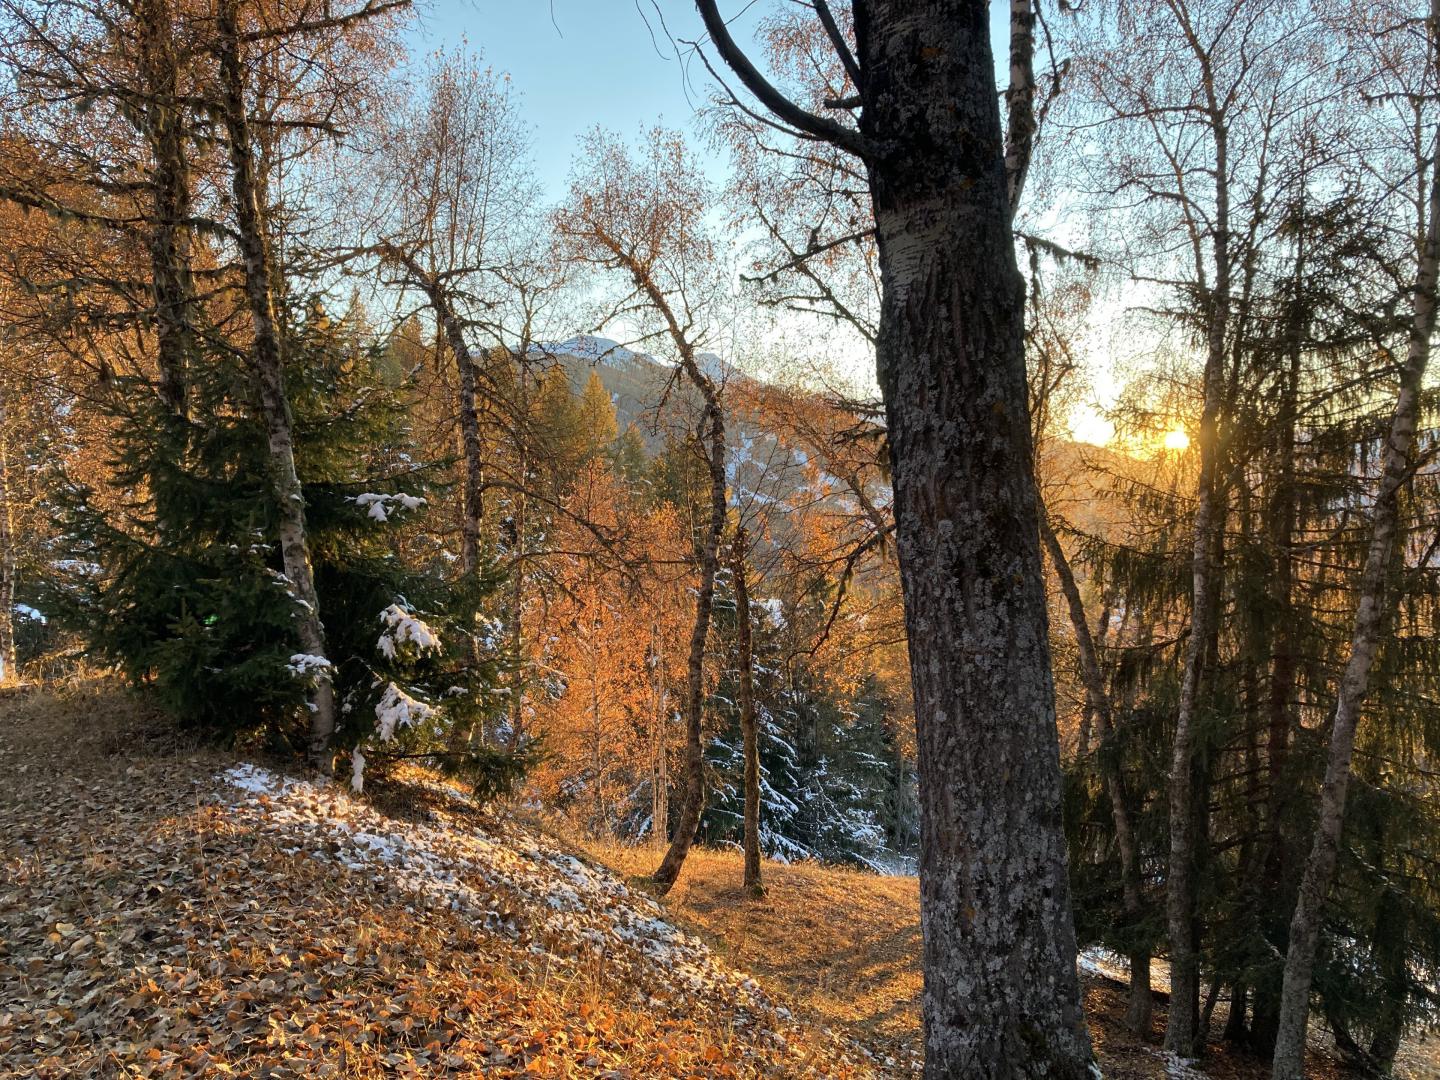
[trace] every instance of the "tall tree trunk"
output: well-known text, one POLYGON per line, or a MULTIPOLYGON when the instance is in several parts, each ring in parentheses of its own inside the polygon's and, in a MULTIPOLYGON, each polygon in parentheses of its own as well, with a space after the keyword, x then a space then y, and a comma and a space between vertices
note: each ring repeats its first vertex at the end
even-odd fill
POLYGON ((593 783, 593 793, 592 834, 598 838, 603 835, 604 811, 603 786, 603 758, 602 721, 597 664, 597 658, 594 652, 594 627, 592 622, 592 637, 588 668, 591 696, 593 783))
POLYGON ((511 729, 510 736, 512 747, 518 746, 524 734, 524 704, 525 674, 522 659, 524 640, 525 561, 527 541, 527 517, 530 452, 528 427, 530 422, 529 383, 524 354, 518 356, 516 365, 519 391, 519 412, 526 435, 519 440, 518 455, 518 471, 519 481, 513 494, 514 502, 511 515, 513 534, 511 557, 511 651, 515 665, 509 704, 511 729))
MULTIPOLYGON (((1298 632, 1292 612, 1294 603, 1295 531, 1297 526, 1296 439, 1300 385, 1307 322, 1301 297, 1306 286, 1306 225, 1302 215, 1295 230, 1297 249, 1292 281, 1294 291, 1288 329, 1288 363, 1284 371, 1279 414, 1279 443, 1267 513, 1274 568, 1268 583, 1272 632, 1269 690, 1266 711, 1264 829, 1254 885, 1258 910, 1267 911, 1267 939, 1280 946, 1289 916, 1293 915, 1293 878, 1286 873, 1299 858, 1292 859, 1293 839, 1285 834, 1286 810, 1295 794, 1287 776, 1291 742, 1297 722, 1296 685, 1298 662, 1298 632)), ((1253 1052, 1272 1056, 1278 1031, 1281 988, 1280 971, 1271 971, 1253 981, 1251 1020, 1246 1041, 1253 1052)))
MULTIPOLYGON (((1382 473, 1372 512, 1371 534, 1352 631, 1351 652, 1341 679, 1332 725, 1315 835, 1301 881, 1296 908, 1291 921, 1273 1066, 1274 1080, 1301 1080, 1310 1002, 1310 988, 1326 898, 1332 883, 1342 829, 1357 726, 1384 626, 1396 603, 1388 582, 1400 528, 1400 489, 1409 471, 1423 382, 1436 322, 1437 270, 1440 254, 1440 152, 1433 156, 1424 240, 1420 252, 1407 356, 1401 369, 1399 389, 1384 449, 1382 473)), ((1440 29, 1440 0, 1431 0, 1431 34, 1440 29)))
MULTIPOLYGON (((292 417, 285 389, 282 351, 271 286, 272 280, 258 190, 241 55, 236 0, 223 0, 218 11, 216 49, 220 67, 223 115, 228 142, 237 233, 254 336, 251 359, 260 389, 261 404, 268 435, 271 478, 275 496, 282 561, 295 605, 296 630, 302 648, 308 654, 325 657, 326 645, 306 536, 303 493, 295 465, 292 417)), ((333 771, 332 737, 335 729, 334 691, 328 672, 315 676, 309 736, 310 766, 327 775, 333 771)))
POLYGON ((912 663, 922 826, 920 877, 924 948, 926 1077, 1088 1077, 1093 1058, 1081 1008, 1060 809, 1060 772, 1023 352, 1024 288, 1015 261, 986 5, 958 0, 871 0, 854 8, 860 66, 865 74, 860 134, 877 148, 867 159, 883 284, 877 359, 891 449, 898 550, 912 663))
POLYGON ((151 183, 153 194, 150 249, 156 327, 160 396, 174 414, 185 416, 187 400, 187 366, 194 349, 194 290, 190 253, 191 177, 185 150, 185 111, 181 106, 180 70, 175 48, 176 30, 168 0, 140 0, 136 7, 141 64, 149 91, 144 128, 153 158, 151 183))
POLYGON ((734 541, 732 566, 737 614, 737 637, 740 722, 743 752, 744 824, 743 845, 744 857, 743 890, 753 898, 764 894, 764 888, 761 876, 760 821, 760 770, 757 717, 754 696, 753 659, 750 604, 748 595, 745 530, 738 527, 734 541))
POLYGON ((16 587, 16 563, 12 479, 10 474, 9 461, 10 454, 6 392, 0 387, 0 683, 12 682, 18 679, 18 664, 14 628, 14 602, 16 587))
POLYGON ((1214 281, 1205 298, 1209 308, 1203 402, 1198 442, 1200 459, 1196 511, 1193 526, 1191 624, 1185 652, 1169 782, 1170 851, 1167 884, 1167 922, 1172 993, 1165 1038, 1165 1049, 1188 1059, 1197 1053, 1199 982, 1195 864, 1197 858, 1194 773, 1196 742, 1196 719, 1201 683, 1215 627, 1220 585, 1212 557, 1223 516, 1218 472, 1220 423, 1224 392, 1231 283, 1229 241, 1228 134, 1223 117, 1212 116, 1217 184, 1213 244, 1214 281))
POLYGON ((687 668, 686 703, 686 741, 684 767, 684 796, 673 839, 652 879, 661 895, 673 887, 696 834, 705 802, 703 732, 703 664, 712 611, 720 544, 726 517, 725 439, 724 418, 715 389, 699 369, 688 347, 682 349, 687 374, 707 398, 700 428, 706 440, 710 490, 710 515, 701 551, 697 592, 687 668))
POLYGON ((654 754, 652 772, 652 808, 651 837, 657 845, 663 845, 669 840, 668 813, 669 803, 668 742, 667 735, 669 723, 667 694, 664 683, 664 661, 660 646, 659 626, 652 622, 649 658, 652 665, 652 712, 655 724, 654 754))
MULTIPOLYGON (((1086 709, 1094 716, 1098 739, 1097 761, 1105 791, 1110 801, 1117 848, 1121 864, 1122 894, 1128 929, 1133 930, 1144 918, 1143 884, 1136 840, 1114 739, 1113 708, 1106 688, 1096 645, 1092 637, 1079 590, 1065 552, 1046 516, 1040 518, 1041 537, 1048 551, 1067 604, 1081 662, 1081 673, 1086 692, 1086 709)), ((1132 1032, 1147 1034, 1151 1024, 1153 1001, 1150 979, 1151 958, 1149 949, 1137 947, 1130 952, 1130 997, 1125 1022, 1132 1032)))

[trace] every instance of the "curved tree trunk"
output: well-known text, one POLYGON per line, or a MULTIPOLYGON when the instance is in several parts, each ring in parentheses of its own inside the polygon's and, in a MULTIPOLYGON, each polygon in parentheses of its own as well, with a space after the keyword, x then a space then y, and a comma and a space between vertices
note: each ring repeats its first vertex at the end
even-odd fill
POLYGON ((893 463, 895 517, 915 702, 922 832, 920 875, 924 948, 926 1077, 1089 1077, 1094 1063, 1081 1008, 1060 809, 1060 772, 1023 352, 1024 286, 1015 264, 1004 155, 994 92, 987 5, 957 0, 873 2, 855 5, 856 40, 864 78, 861 135, 878 149, 867 159, 883 282, 877 357, 893 463))
MULTIPOLYGON (((1067 556, 1047 518, 1041 515, 1041 537, 1049 553, 1067 605, 1081 662, 1081 673, 1086 692, 1086 710, 1094 717, 1098 742, 1098 764, 1105 791, 1111 803, 1116 842, 1121 864, 1123 904, 1130 929, 1138 925, 1144 918, 1143 886, 1133 825, 1124 793, 1123 778, 1113 740, 1113 713, 1094 639, 1091 634, 1080 594, 1067 556)), ((1143 1035, 1149 1032, 1152 1017, 1153 999, 1150 981, 1151 956, 1149 950, 1138 947, 1130 952, 1130 994, 1125 1023, 1133 1032, 1143 1035)))
MULTIPOLYGON (((1356 733, 1382 631, 1396 603, 1388 582, 1400 528, 1399 491, 1409 472, 1423 382, 1436 322, 1437 272, 1440 268, 1440 156, 1432 161, 1427 223, 1417 276, 1408 350, 1384 451, 1382 474, 1373 509, 1370 541, 1360 583, 1349 657, 1341 679, 1332 725, 1316 830, 1291 923, 1273 1065, 1274 1080, 1302 1080, 1305 1039, 1309 1016, 1311 983, 1325 900, 1332 884, 1343 825, 1356 733)), ((1440 28, 1440 0, 1432 0, 1431 22, 1440 28)))
POLYGON ((696 834, 705 803, 703 732, 703 662, 712 612, 720 544, 726 517, 725 439, 723 414, 713 386, 697 367, 687 348, 682 350, 685 368, 707 399, 701 427, 708 437, 707 458, 710 482, 710 516, 700 556, 700 578, 697 589, 687 668, 686 703, 686 743, 683 769, 684 795, 673 838, 651 881, 662 895, 674 885, 696 834))
POLYGON ((743 888, 748 895, 757 897, 765 893, 761 873, 760 824, 760 771, 757 720, 754 695, 751 613, 748 594, 745 529, 738 528, 734 542, 732 567, 737 614, 737 633, 739 698, 743 756, 744 823, 743 842, 744 859, 743 888))
MULTIPOLYGON (((326 646, 306 536, 303 493, 295 465, 292 420, 285 389, 282 353, 271 288, 272 274, 265 242, 241 60, 236 0, 223 0, 218 13, 217 53, 220 64, 223 115, 228 142, 237 231, 254 337, 251 360, 258 381, 269 444, 271 477, 276 501, 280 545, 284 569, 296 607, 296 630, 302 649, 310 655, 325 657, 326 646)), ((322 672, 315 677, 310 725, 309 756, 311 766, 326 775, 334 770, 330 744, 335 728, 334 691, 328 674, 322 672)))

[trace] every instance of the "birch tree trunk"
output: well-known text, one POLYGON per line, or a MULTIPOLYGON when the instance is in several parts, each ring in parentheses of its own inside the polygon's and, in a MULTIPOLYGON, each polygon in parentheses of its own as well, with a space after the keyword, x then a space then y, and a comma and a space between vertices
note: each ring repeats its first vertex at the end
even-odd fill
MULTIPOLYGON (((1399 491, 1409 472, 1422 388, 1436 322, 1437 270, 1440 254, 1440 154, 1433 153, 1424 241, 1420 252, 1408 348, 1384 450, 1382 472, 1372 514, 1371 533, 1352 630, 1351 651, 1340 682, 1332 725, 1315 835, 1305 867, 1290 928, 1273 1065, 1274 1080, 1301 1080, 1304 1074, 1305 1035, 1309 1017, 1311 983, 1326 897, 1332 884, 1343 825, 1356 731, 1383 629, 1396 604, 1388 580, 1400 528, 1399 491)), ((1432 34, 1440 23, 1440 0, 1431 0, 1432 34)), ((1434 145, 1440 151, 1439 130, 1434 145)))
POLYGON ((712 611, 721 537, 724 529, 726 513, 725 434, 723 413, 714 387, 700 371, 689 348, 682 348, 687 373, 706 399, 701 428, 708 444, 707 462, 710 482, 710 517, 703 542, 687 668, 686 701, 686 739, 683 782, 684 795, 673 839, 652 879, 662 896, 673 886, 694 839, 705 803, 703 740, 703 664, 712 611))
POLYGON ((760 823, 760 772, 757 719, 754 695, 752 635, 747 579, 745 530, 739 527, 734 540, 732 565, 737 613, 737 636, 740 725, 742 734, 744 809, 743 851, 744 855, 743 889, 749 896, 758 897, 765 893, 761 874, 760 823))
MULTIPOLYGON (((1078 588, 1066 554, 1047 518, 1041 515, 1041 537, 1049 553, 1066 602, 1080 658, 1082 680, 1085 687, 1087 712, 1094 717, 1098 742, 1097 759, 1104 787, 1111 804, 1117 850, 1120 858, 1123 902, 1129 929, 1138 925, 1144 917, 1143 885, 1133 825, 1124 792, 1123 779, 1113 742, 1113 708, 1078 588)), ((1136 948, 1129 953, 1130 975, 1129 1003, 1125 1021, 1129 1029, 1144 1036, 1151 1026, 1153 999, 1150 981, 1151 956, 1148 949, 1136 948)))
MULTIPOLYGON (((306 536, 303 493, 295 465, 292 417, 285 389, 282 351, 271 284, 272 272, 267 251, 245 91, 236 0, 223 0, 218 9, 216 49, 220 67, 223 117, 227 134, 238 239, 253 330, 251 361, 259 385, 262 411, 266 427, 283 565, 296 606, 296 629, 301 648, 308 654, 325 657, 325 639, 306 536)), ((329 676, 323 672, 315 676, 309 735, 310 766, 327 775, 334 771, 330 744, 335 728, 334 692, 329 676)))
POLYGON ((994 93, 987 5, 957 0, 871 2, 855 5, 856 41, 864 80, 860 135, 876 148, 867 160, 883 283, 877 358, 893 464, 894 502, 916 713, 922 844, 920 866, 925 982, 923 1001, 927 1078, 1089 1077, 1094 1063, 1080 1003, 1060 806, 1060 773, 1023 353, 1024 286, 1015 264, 1004 154, 994 93))
MULTIPOLYGON (((519 745, 524 733, 524 701, 525 677, 522 653, 524 646, 524 582, 527 541, 527 521, 530 450, 528 434, 518 442, 518 474, 520 481, 512 497, 513 549, 511 553, 511 649, 515 664, 510 697, 511 748, 519 745)), ((519 392, 519 414, 528 428, 530 420, 529 385, 525 357, 521 353, 516 364, 519 392)))
POLYGON ((1223 116, 1212 109, 1216 186, 1213 244, 1214 282, 1205 295, 1208 311, 1207 346, 1199 436, 1200 463, 1191 561, 1192 609, 1178 706, 1169 784, 1170 851, 1167 884, 1167 923, 1171 977, 1171 1000, 1165 1036, 1165 1049, 1186 1059, 1198 1053, 1199 983, 1195 874, 1196 846, 1194 765, 1196 736, 1195 729, 1200 687, 1216 619, 1218 588, 1212 556, 1223 515, 1218 477, 1220 415, 1223 405, 1231 283, 1229 240, 1228 135, 1223 116))

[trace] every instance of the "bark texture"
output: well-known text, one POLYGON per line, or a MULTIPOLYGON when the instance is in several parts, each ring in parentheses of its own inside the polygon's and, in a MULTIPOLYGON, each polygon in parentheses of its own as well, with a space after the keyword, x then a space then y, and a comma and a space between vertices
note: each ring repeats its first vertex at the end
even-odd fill
MULTIPOLYGON (((1384 627, 1396 603, 1388 580, 1400 528, 1400 490, 1409 473, 1422 388, 1436 322, 1437 277, 1440 273, 1440 156, 1432 161, 1427 223, 1419 261, 1407 354, 1384 450, 1382 472, 1372 514, 1371 532, 1352 631, 1350 654, 1341 679, 1332 723, 1315 836, 1305 867, 1290 928, 1273 1065, 1274 1080, 1301 1080, 1304 1074, 1305 1035, 1309 1017, 1311 983, 1326 897, 1332 884, 1344 819, 1356 731, 1384 627)), ((1440 0, 1432 0, 1431 23, 1440 26, 1440 0)))
POLYGON ((18 665, 14 629, 14 601, 16 586, 16 562, 12 478, 10 474, 7 406, 4 389, 0 389, 0 683, 15 681, 18 677, 18 665))
POLYGON ((706 401, 701 422, 710 481, 710 516, 702 546, 688 661, 685 704, 686 738, 683 771, 684 794, 673 838, 652 880, 663 896, 675 884, 698 828, 705 801, 703 733, 703 662, 712 613, 720 544, 726 516, 725 438, 724 420, 716 388, 698 367, 689 346, 682 348, 684 368, 706 401))
MULTIPOLYGON (((769 84, 734 42, 714 0, 696 0, 713 46, 754 96, 779 122, 856 155, 866 164, 883 286, 876 363, 886 406, 897 539, 914 689, 922 837, 920 872, 925 981, 923 1008, 927 1078, 1089 1077, 1096 1071, 1080 1002, 1060 800, 1060 774, 1023 352, 1024 294, 1013 247, 1009 193, 1023 181, 1023 168, 1008 174, 994 90, 988 5, 977 0, 854 0, 855 62, 852 73, 862 105, 858 130, 801 108, 769 84)), ((1022 125, 1014 130, 1018 149, 1031 138, 1022 125)))
POLYGON ((744 769, 743 849, 744 855, 743 889, 752 897, 765 893, 761 875, 760 822, 760 771, 757 718, 754 695, 751 613, 748 593, 745 529, 738 528, 734 540, 732 566, 737 614, 738 690, 744 769))
MULTIPOLYGON (((1099 652, 1089 626, 1080 593, 1065 552, 1049 521, 1041 516, 1041 537, 1048 551, 1066 601, 1080 659, 1087 711, 1094 719, 1098 743, 1097 761, 1105 791, 1111 804, 1117 850, 1121 864, 1123 904, 1127 920, 1133 929, 1144 919, 1143 887, 1136 839, 1113 738, 1113 711, 1099 659, 1099 652)), ((1137 948, 1128 955, 1131 976, 1125 1025, 1138 1034, 1148 1034, 1152 1020, 1153 998, 1150 982, 1150 950, 1137 948)))
MULTIPOLYGON (((272 290, 272 272, 267 249, 245 89, 236 0, 224 0, 218 8, 216 49, 220 67, 223 117, 227 137, 238 240, 253 331, 251 361, 260 391, 261 406, 267 430, 271 473, 283 566, 294 599, 297 637, 306 654, 326 656, 325 639, 306 536, 303 492, 295 465, 292 417, 285 389, 282 349, 272 290)), ((314 682, 308 750, 311 767, 329 775, 333 770, 332 738, 335 728, 334 689, 327 674, 321 673, 314 682)))
POLYGON ((1169 784, 1170 851, 1167 884, 1167 921, 1171 974, 1171 1000, 1165 1036, 1165 1049, 1182 1057, 1194 1057, 1199 1050, 1199 977, 1195 874, 1196 846, 1195 777, 1196 723, 1201 684, 1215 626, 1218 591, 1213 555, 1222 522, 1221 493, 1218 484, 1220 417, 1223 405, 1231 292, 1231 254, 1229 250, 1228 133, 1222 113, 1214 106, 1211 111, 1217 181, 1213 236, 1214 281, 1203 297, 1208 307, 1207 348, 1199 439, 1200 463, 1191 561, 1192 607, 1178 706, 1169 784))
POLYGON ((145 131, 153 160, 151 179, 153 201, 149 240, 156 325, 160 396, 173 413, 183 416, 186 412, 188 363, 194 348, 194 286, 191 268, 190 220, 192 203, 190 170, 185 148, 185 112, 181 103, 180 67, 175 45, 175 31, 169 0, 140 0, 136 7, 140 62, 149 89, 145 114, 145 131))
POLYGON ((954 0, 856 3, 854 7, 864 107, 860 125, 875 215, 883 289, 877 356, 891 449, 899 555, 914 686, 922 830, 920 877, 924 944, 926 1077, 1088 1077, 1093 1058, 1080 1004, 1060 807, 1060 774, 1023 356, 1024 294, 1014 255, 1004 154, 994 93, 987 4, 954 0))

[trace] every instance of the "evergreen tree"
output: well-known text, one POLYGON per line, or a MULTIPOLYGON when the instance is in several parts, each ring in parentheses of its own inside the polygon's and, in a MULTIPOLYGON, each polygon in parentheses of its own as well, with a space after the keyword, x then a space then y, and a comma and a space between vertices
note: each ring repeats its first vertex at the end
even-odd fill
POLYGON ((223 739, 259 736, 297 749, 304 742, 306 687, 318 675, 332 679, 341 713, 336 749, 357 749, 375 765, 404 756, 428 756, 467 774, 488 794, 521 776, 529 757, 481 752, 446 753, 445 738, 453 727, 493 713, 501 702, 491 692, 507 659, 485 604, 499 582, 494 572, 452 581, 432 566, 415 569, 402 556, 402 537, 444 492, 434 484, 438 466, 414 463, 409 452, 406 387, 357 317, 332 323, 317 304, 303 318, 286 319, 287 376, 295 422, 297 467, 304 485, 317 587, 326 604, 328 656, 315 658, 300 651, 294 625, 294 599, 285 587, 266 490, 266 437, 247 370, 224 353, 193 358, 190 413, 178 418, 150 393, 123 387, 117 397, 115 483, 124 501, 124 517, 106 511, 100 493, 77 484, 69 491, 69 611, 96 653, 118 663, 132 681, 148 683, 181 722, 223 739))

